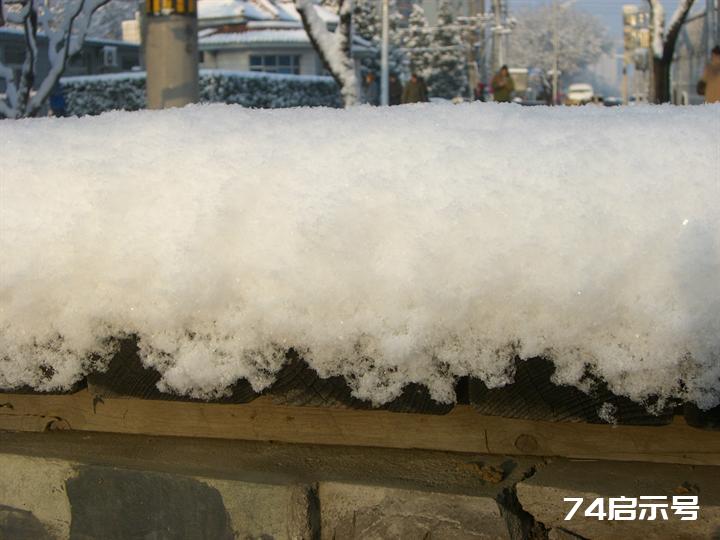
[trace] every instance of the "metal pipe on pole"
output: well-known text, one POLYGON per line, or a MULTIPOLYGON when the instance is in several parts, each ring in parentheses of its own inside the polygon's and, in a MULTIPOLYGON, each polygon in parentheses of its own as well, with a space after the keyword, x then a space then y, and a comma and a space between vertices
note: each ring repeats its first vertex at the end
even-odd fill
POLYGON ((381 58, 381 96, 380 105, 385 106, 389 106, 389 0, 382 0, 382 35, 381 58))
POLYGON ((558 20, 558 9, 557 0, 553 0, 552 7, 553 45, 553 66, 552 89, 552 105, 557 105, 558 87, 558 77, 559 55, 559 45, 558 20))
POLYGON ((143 33, 145 58, 147 76, 146 83, 148 109, 159 109, 182 106, 199 101, 198 64, 198 26, 195 0, 176 0, 172 2, 161 2, 157 0, 146 0, 146 25, 143 33))
POLYGON ((502 49, 502 38, 500 33, 502 28, 502 21, 501 0, 493 0, 494 27, 492 28, 493 42, 493 73, 497 72, 504 63, 504 57, 502 49))
POLYGON ((482 43, 482 48, 477 58, 479 65, 479 78, 482 83, 487 84, 489 78, 487 72, 487 59, 486 36, 486 18, 485 20, 486 12, 485 0, 479 0, 480 5, 478 10, 480 15, 483 17, 482 22, 480 25, 479 42, 482 43))

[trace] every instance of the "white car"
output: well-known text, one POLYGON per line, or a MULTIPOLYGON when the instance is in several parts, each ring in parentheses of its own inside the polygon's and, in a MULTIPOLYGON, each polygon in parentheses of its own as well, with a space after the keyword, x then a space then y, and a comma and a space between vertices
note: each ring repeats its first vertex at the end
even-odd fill
POLYGON ((593 87, 589 84, 583 83, 578 83, 574 84, 571 84, 568 88, 566 96, 566 105, 579 105, 589 103, 593 100, 594 92, 593 87))

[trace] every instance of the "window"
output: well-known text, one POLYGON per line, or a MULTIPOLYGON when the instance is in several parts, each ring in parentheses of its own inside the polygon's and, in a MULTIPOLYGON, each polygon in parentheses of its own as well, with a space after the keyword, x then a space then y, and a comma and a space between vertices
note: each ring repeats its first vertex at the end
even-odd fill
POLYGON ((25 57, 25 49, 23 48, 8 46, 4 51, 4 63, 8 65, 17 64, 23 64, 25 57))
POLYGON ((82 53, 83 52, 79 52, 69 58, 68 65, 73 68, 84 67, 86 63, 85 59, 82 53))
POLYGON ((300 55, 250 55, 250 71, 266 72, 286 74, 300 74, 300 55))
POLYGON ((123 71, 129 71, 133 68, 138 65, 137 59, 131 56, 123 56, 122 59, 121 66, 123 71))
POLYGON ((104 46, 102 49, 103 66, 108 67, 118 67, 118 54, 117 47, 113 46, 104 46))

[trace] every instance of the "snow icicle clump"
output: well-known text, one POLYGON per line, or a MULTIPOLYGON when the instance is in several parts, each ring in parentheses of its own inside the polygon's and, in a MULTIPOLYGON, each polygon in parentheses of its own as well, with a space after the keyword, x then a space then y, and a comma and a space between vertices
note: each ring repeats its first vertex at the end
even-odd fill
POLYGON ((192 106, 181 110, 107 113, 98 117, 9 121, 0 124, 4 163, 0 177, 0 387, 66 388, 113 353, 113 338, 137 335, 142 361, 162 373, 161 389, 206 398, 220 395, 241 377, 258 390, 268 386, 293 346, 319 374, 346 376, 356 395, 380 403, 395 398, 410 381, 426 385, 436 400, 452 401, 454 379, 469 374, 496 386, 508 382, 513 357, 547 356, 557 365, 556 382, 581 386, 587 369, 606 380, 613 391, 641 401, 648 396, 684 398, 707 408, 720 403, 720 158, 717 147, 720 107, 528 108, 500 104, 426 105, 387 108, 251 110, 225 105, 192 106))

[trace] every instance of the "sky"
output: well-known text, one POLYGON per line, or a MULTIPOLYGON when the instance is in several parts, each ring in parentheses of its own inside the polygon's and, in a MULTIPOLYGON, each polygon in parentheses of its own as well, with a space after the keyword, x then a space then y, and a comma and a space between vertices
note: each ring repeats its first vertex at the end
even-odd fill
MULTIPOLYGON (((576 0, 574 7, 586 11, 595 15, 607 26, 609 33, 612 38, 620 38, 622 35, 622 6, 625 4, 633 4, 638 5, 645 2, 641 0, 576 0)), ((511 12, 519 10, 524 8, 542 5, 551 5, 551 0, 508 0, 511 12)), ((663 3, 666 13, 666 19, 668 21, 677 6, 679 0, 665 0, 663 3)), ((696 0, 696 7, 704 7, 706 1, 702 0, 696 0)), ((558 0, 562 3, 563 0, 558 0)))

